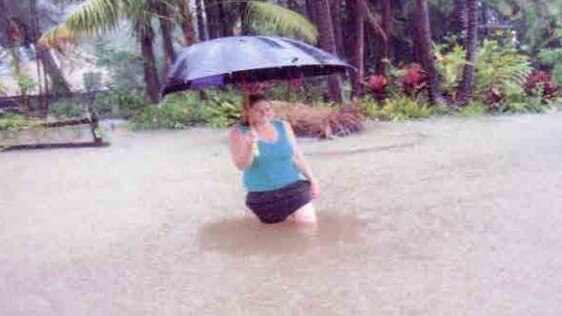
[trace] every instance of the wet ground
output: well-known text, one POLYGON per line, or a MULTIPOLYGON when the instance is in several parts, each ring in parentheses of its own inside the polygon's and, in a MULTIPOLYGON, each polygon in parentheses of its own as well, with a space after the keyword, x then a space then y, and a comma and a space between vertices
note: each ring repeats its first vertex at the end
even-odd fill
POLYGON ((406 123, 371 123, 365 133, 328 142, 300 141, 323 186, 323 195, 316 203, 321 225, 316 233, 304 232, 289 224, 266 226, 257 223, 244 207, 240 176, 229 160, 226 130, 195 129, 184 131, 130 132, 119 128, 110 133, 112 146, 106 148, 27 151, 0 153, 0 315, 420 315, 562 315, 562 113, 466 119, 448 118, 406 123))

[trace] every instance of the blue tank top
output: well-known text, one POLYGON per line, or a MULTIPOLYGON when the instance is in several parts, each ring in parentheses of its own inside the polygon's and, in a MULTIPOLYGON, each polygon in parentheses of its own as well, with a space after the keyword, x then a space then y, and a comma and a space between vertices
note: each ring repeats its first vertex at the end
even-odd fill
MULTIPOLYGON (((255 156, 251 166, 243 171, 243 181, 244 185, 249 192, 260 192, 278 189, 295 182, 301 179, 300 174, 293 160, 294 152, 287 136, 286 130, 282 121, 278 120, 272 120, 271 122, 276 129, 277 133, 277 139, 274 143, 258 140, 259 155, 255 156)), ((249 131, 249 127, 244 125, 238 126, 244 135, 249 131)))

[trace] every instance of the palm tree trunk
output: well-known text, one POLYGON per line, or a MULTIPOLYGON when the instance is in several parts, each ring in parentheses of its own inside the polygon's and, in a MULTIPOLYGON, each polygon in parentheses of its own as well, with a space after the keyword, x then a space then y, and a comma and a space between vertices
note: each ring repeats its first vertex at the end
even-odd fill
POLYGON ((382 12, 382 20, 381 27, 386 37, 380 36, 380 51, 377 55, 376 69, 376 73, 380 75, 385 75, 386 71, 384 60, 390 58, 390 40, 389 31, 391 26, 392 12, 392 4, 391 0, 381 0, 382 12))
POLYGON ((352 65, 358 70, 351 75, 352 93, 352 97, 360 97, 362 94, 362 86, 361 81, 364 74, 364 22, 364 6, 360 3, 366 0, 351 0, 346 3, 350 4, 348 7, 348 15, 350 18, 350 24, 352 27, 352 32, 348 35, 353 38, 352 45, 352 56, 351 54, 352 65))
POLYGON ((141 51, 143 58, 143 64, 145 79, 147 96, 148 96, 151 102, 156 103, 159 101, 159 94, 160 86, 156 64, 156 60, 153 48, 154 38, 154 32, 149 22, 138 22, 137 27, 137 31, 141 47, 141 51))
POLYGON ((189 4, 189 0, 178 0, 179 10, 180 15, 181 19, 180 25, 181 23, 182 30, 184 37, 184 43, 187 47, 197 42, 194 28, 192 22, 192 15, 190 11, 189 4))
MULTIPOLYGON (((336 54, 336 46, 329 3, 328 0, 307 0, 312 2, 312 7, 313 15, 317 18, 316 22, 319 33, 319 47, 329 53, 336 54)), ((339 75, 332 75, 328 77, 329 97, 330 101, 340 102, 342 101, 341 80, 339 75)))
POLYGON ((315 1, 317 0, 306 0, 306 10, 310 21, 316 25, 318 25, 318 20, 315 7, 315 1))
POLYGON ((205 11, 208 30, 209 39, 213 39, 216 38, 221 37, 220 18, 218 12, 218 0, 204 0, 205 11))
POLYGON ((52 89, 55 94, 65 94, 70 92, 69 85, 56 62, 55 61, 49 50, 43 49, 39 49, 38 54, 45 71, 51 79, 52 89))
POLYGON ((332 17, 332 21, 334 32, 336 47, 337 55, 342 56, 344 52, 343 51, 342 18, 342 11, 341 0, 330 0, 330 8, 332 17))
POLYGON ((415 18, 416 28, 418 35, 418 49, 417 53, 420 62, 427 75, 428 81, 427 89, 429 102, 433 105, 442 103, 440 91, 440 87, 435 64, 435 58, 432 49, 432 42, 429 18, 429 14, 427 0, 416 0, 416 7, 415 18))
POLYGON ((232 36, 233 34, 229 27, 228 18, 227 13, 224 6, 223 0, 217 0, 218 4, 219 22, 220 23, 221 37, 228 36, 232 36))
POLYGON ((477 16, 478 4, 478 0, 467 0, 467 15, 468 19, 467 30, 467 36, 465 48, 466 48, 466 63, 463 70, 463 77, 459 87, 459 96, 457 102, 457 106, 466 106, 472 97, 475 78, 476 46, 477 48, 477 34, 478 20, 477 16))
POLYGON ((164 53, 164 65, 162 71, 162 78, 165 78, 166 75, 170 66, 176 58, 176 54, 173 46, 172 31, 171 17, 168 9, 164 3, 159 1, 157 2, 153 2, 152 5, 155 12, 158 16, 162 38, 162 49, 164 53))
POLYGON ((241 2, 239 6, 240 19, 241 23, 241 34, 244 35, 249 35, 251 31, 250 25, 248 20, 247 17, 247 11, 248 3, 246 2, 241 2))
MULTIPOLYGON (((50 51, 47 49, 38 48, 35 44, 37 58, 39 58, 43 67, 43 71, 48 75, 51 80, 52 86, 55 93, 65 94, 70 92, 70 86, 59 67, 56 63, 50 51)), ((37 0, 30 1, 30 11, 33 21, 31 24, 32 29, 30 33, 33 42, 37 43, 41 35, 41 31, 37 20, 38 16, 37 7, 37 0)), ((46 104, 42 111, 48 111, 48 105, 46 104)), ((40 82, 40 78, 38 78, 38 85, 40 82)))
MULTIPOLYGON (((208 31, 207 24, 204 13, 204 4, 203 0, 197 0, 195 1, 196 7, 196 12, 197 26, 199 41, 205 41, 209 39, 209 35, 208 31)), ((188 39, 186 37, 186 44, 188 39)))
POLYGON ((465 34, 467 27, 468 20, 467 19, 467 7, 466 0, 454 0, 454 7, 455 21, 453 24, 453 32, 457 34, 463 34, 461 42, 464 41, 466 34, 465 34))

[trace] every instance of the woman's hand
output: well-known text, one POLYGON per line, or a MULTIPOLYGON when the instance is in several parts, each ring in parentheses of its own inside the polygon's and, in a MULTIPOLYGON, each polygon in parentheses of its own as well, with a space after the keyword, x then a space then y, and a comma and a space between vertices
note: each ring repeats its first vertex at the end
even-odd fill
POLYGON ((316 179, 312 179, 311 181, 310 179, 310 191, 311 199, 316 199, 320 194, 320 189, 318 181, 316 179))
POLYGON ((256 131, 252 129, 250 129, 250 131, 245 135, 244 140, 246 144, 246 146, 251 147, 255 146, 258 140, 258 135, 256 131))

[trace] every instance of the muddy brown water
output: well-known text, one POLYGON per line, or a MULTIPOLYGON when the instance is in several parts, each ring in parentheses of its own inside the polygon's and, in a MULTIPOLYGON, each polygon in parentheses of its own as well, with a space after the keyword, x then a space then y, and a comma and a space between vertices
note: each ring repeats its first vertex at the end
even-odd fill
POLYGON ((562 315, 562 188, 562 114, 544 114, 467 119, 447 118, 405 123, 370 123, 365 133, 331 141, 300 140, 322 185, 322 197, 316 201, 320 224, 317 232, 302 231, 290 224, 261 226, 244 207, 240 176, 229 160, 226 130, 195 129, 183 131, 132 132, 119 128, 109 133, 113 145, 107 148, 28 151, 0 153, 0 315, 495 315, 562 315))

